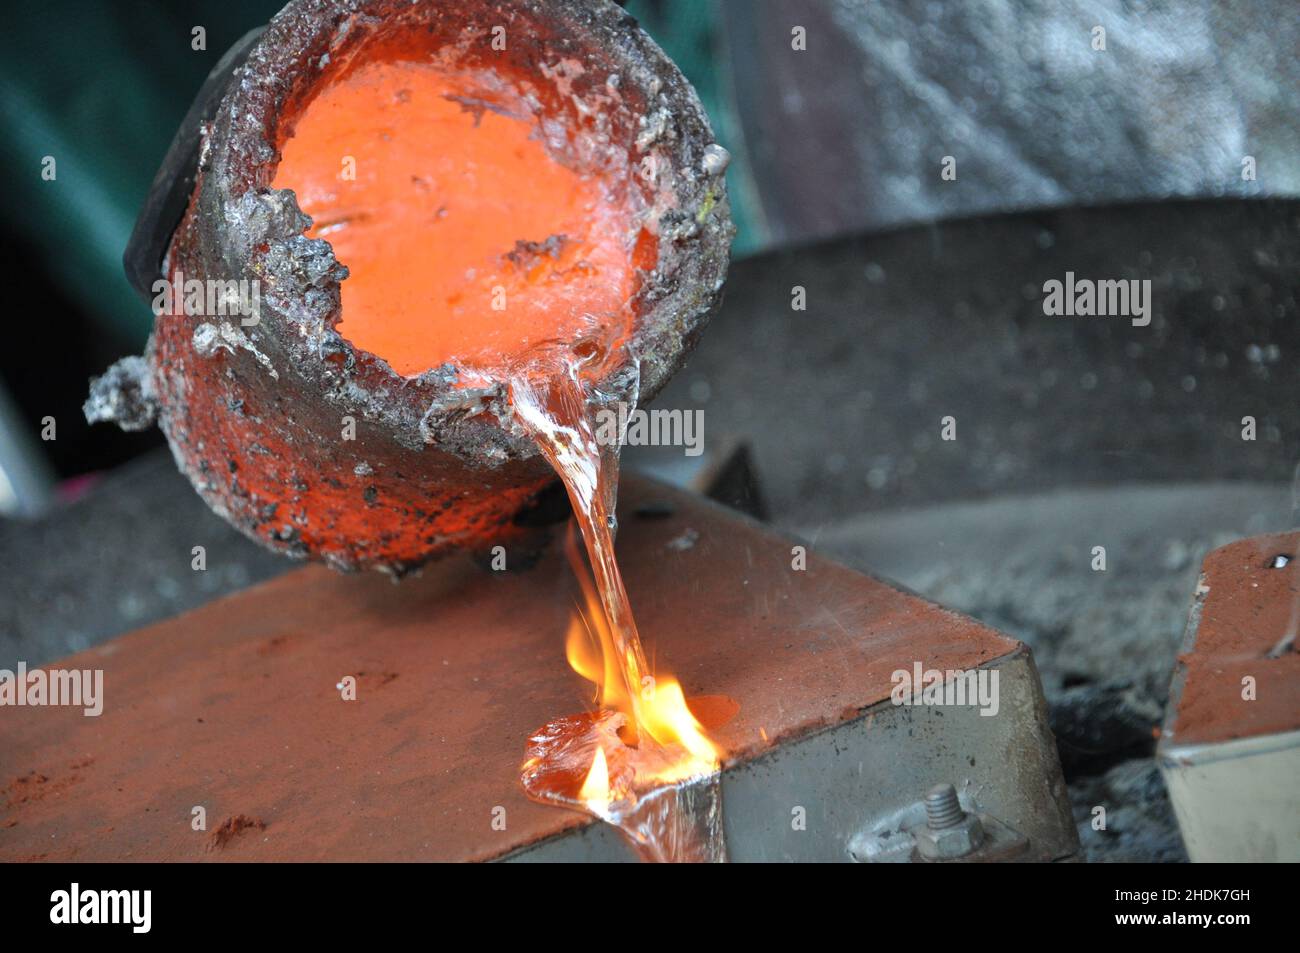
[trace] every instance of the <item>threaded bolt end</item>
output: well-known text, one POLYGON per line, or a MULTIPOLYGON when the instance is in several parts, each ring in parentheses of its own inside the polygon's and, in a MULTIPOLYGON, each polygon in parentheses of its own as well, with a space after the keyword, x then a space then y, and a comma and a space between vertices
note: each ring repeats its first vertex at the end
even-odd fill
POLYGON ((934 831, 955 826, 961 822, 965 815, 960 805, 955 788, 950 784, 940 784, 931 789, 925 797, 925 805, 928 827, 934 831))

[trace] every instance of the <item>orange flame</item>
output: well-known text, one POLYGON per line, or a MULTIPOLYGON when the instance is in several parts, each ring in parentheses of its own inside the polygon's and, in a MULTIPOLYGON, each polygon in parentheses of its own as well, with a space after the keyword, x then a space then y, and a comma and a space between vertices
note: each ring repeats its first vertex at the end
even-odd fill
MULTIPOLYGON (((622 713, 627 718, 627 729, 623 734, 634 743, 649 738, 659 750, 654 758, 636 758, 638 779, 665 785, 717 772, 721 754, 689 708, 680 684, 669 675, 643 676, 636 698, 632 698, 604 609, 596 593, 571 526, 566 548, 582 593, 583 604, 576 606, 566 633, 566 657, 572 669, 595 686, 594 701, 599 707, 622 713)), ((598 747, 580 797, 592 809, 609 804, 608 767, 605 752, 598 747)))
POLYGON ((598 815, 607 814, 610 802, 610 788, 607 762, 603 749, 597 745, 591 768, 579 792, 579 799, 598 815))

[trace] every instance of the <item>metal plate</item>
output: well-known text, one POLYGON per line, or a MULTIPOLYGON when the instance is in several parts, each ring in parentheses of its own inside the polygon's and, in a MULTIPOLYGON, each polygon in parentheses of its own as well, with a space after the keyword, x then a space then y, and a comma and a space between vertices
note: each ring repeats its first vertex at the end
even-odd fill
MULTIPOLYGON (((71 708, 0 708, 0 859, 300 859, 485 860, 539 845, 533 856, 619 855, 620 844, 581 815, 527 801, 517 779, 526 736, 546 721, 587 707, 589 692, 564 661, 563 633, 572 604, 570 570, 554 546, 537 566, 521 572, 491 573, 464 559, 445 561, 398 585, 376 574, 343 576, 311 567, 56 663, 53 668, 102 668, 107 701, 98 719, 71 708), (344 703, 335 687, 346 674, 358 678, 358 700, 344 703), (207 831, 190 828, 193 807, 207 809, 207 831), (223 822, 242 828, 233 838, 215 836, 223 822)), ((987 811, 1032 837, 1044 857, 1073 850, 1074 838, 1036 676, 1022 646, 983 625, 810 554, 805 571, 792 568, 793 543, 722 507, 656 484, 627 479, 622 491, 619 554, 652 662, 679 677, 688 695, 725 695, 740 705, 738 714, 713 732, 728 753, 724 808, 734 859, 845 859, 847 838, 874 815, 942 779, 965 786, 987 811), (894 707, 891 674, 917 663, 944 670, 1001 669, 999 715, 985 718, 972 709, 894 707), (789 821, 793 807, 804 806, 808 829, 795 833, 789 821)))

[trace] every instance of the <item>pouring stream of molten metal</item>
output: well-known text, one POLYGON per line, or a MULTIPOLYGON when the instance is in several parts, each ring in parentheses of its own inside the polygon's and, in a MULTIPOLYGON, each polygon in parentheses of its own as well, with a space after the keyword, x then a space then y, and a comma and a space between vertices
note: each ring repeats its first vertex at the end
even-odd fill
POLYGON ((717 777, 720 755, 687 705, 680 684, 667 676, 651 676, 614 553, 613 538, 618 448, 602 447, 597 440, 589 389, 582 381, 582 361, 544 355, 539 362, 511 377, 511 398, 515 413, 564 482, 592 567, 595 585, 588 576, 571 529, 566 548, 585 602, 573 615, 566 638, 566 656, 571 667, 594 685, 600 710, 592 716, 561 719, 542 728, 531 740, 522 776, 526 791, 536 799, 580 807, 618 826, 645 858, 659 860, 719 860, 724 858, 717 777), (578 786, 574 774, 586 770, 578 786))
POLYGON ((613 532, 619 450, 597 444, 593 414, 594 383, 621 355, 635 317, 631 304, 642 271, 654 265, 655 241, 644 228, 626 170, 584 175, 555 160, 527 118, 486 102, 493 78, 448 74, 416 62, 379 62, 359 65, 322 89, 306 107, 283 146, 274 186, 295 189, 300 205, 314 220, 311 235, 328 239, 351 274, 342 286, 343 315, 337 329, 352 343, 385 359, 397 373, 412 376, 448 362, 465 382, 479 376, 508 381, 514 413, 566 486, 595 580, 590 579, 572 532, 567 549, 584 598, 567 632, 566 653, 572 668, 596 686, 597 713, 552 721, 533 737, 522 775, 526 791, 536 799, 583 809, 620 826, 644 856, 653 859, 722 859, 716 780, 720 755, 692 714, 676 681, 650 671, 614 555, 613 532), (698 791, 677 790, 684 782, 712 778, 698 791))

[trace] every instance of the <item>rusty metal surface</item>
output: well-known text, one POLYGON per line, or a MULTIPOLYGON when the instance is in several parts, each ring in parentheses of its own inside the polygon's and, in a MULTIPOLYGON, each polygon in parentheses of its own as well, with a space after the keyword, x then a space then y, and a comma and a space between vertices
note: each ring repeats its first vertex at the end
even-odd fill
POLYGON ((1190 859, 1195 862, 1300 862, 1300 797, 1295 786, 1300 773, 1300 653, 1296 652, 1295 635, 1300 616, 1300 563, 1296 561, 1300 531, 1243 539, 1212 551, 1204 560, 1172 686, 1167 718, 1158 748, 1159 763, 1190 859))
POLYGON ((1293 636, 1300 617, 1300 531, 1254 537, 1218 548, 1206 557, 1175 674, 1169 718, 1162 735, 1162 747, 1207 744, 1300 730, 1300 657, 1293 636), (1246 693, 1243 679, 1253 679, 1254 693, 1246 693), (1273 566, 1279 555, 1287 560, 1284 566, 1273 566))
MULTIPOLYGON (((0 711, 0 859, 491 859, 588 822, 581 816, 526 801, 517 776, 526 734, 557 715, 583 710, 586 692, 563 659, 562 634, 571 603, 568 567, 553 549, 535 568, 517 573, 490 573, 466 560, 445 561, 397 585, 376 574, 342 576, 312 567, 68 658, 54 666, 103 668, 106 702, 99 719, 69 708, 11 708, 0 711), (343 702, 334 686, 349 673, 358 679, 358 700, 343 702), (207 832, 191 831, 191 809, 201 804, 208 812, 207 832), (494 808, 505 808, 506 830, 493 829, 494 808)), ((623 492, 619 546, 630 592, 652 658, 678 676, 689 695, 725 695, 739 704, 739 714, 715 731, 735 767, 825 728, 854 720, 889 697, 892 672, 919 660, 931 667, 966 670, 1016 653, 1019 644, 980 624, 811 555, 806 572, 791 569, 791 542, 731 513, 659 485, 628 481, 623 492)))

